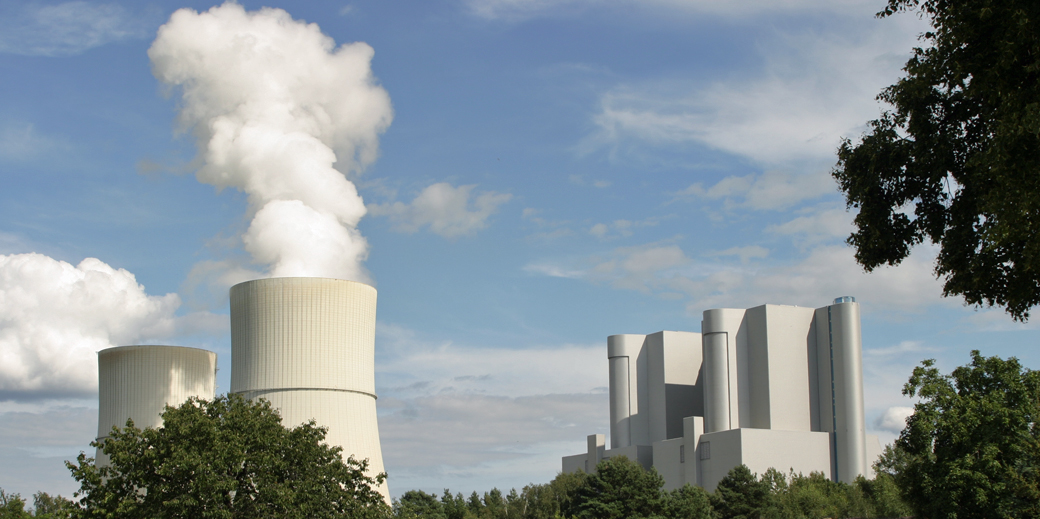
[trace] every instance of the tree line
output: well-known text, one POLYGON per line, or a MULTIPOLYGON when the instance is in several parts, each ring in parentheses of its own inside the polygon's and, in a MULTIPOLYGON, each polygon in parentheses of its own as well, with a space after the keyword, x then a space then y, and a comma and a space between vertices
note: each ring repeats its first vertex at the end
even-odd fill
POLYGON ((720 483, 713 494, 690 484, 671 491, 663 490, 664 480, 655 470, 645 470, 637 463, 621 456, 602 461, 594 474, 578 473, 560 474, 549 483, 527 485, 518 493, 514 488, 506 494, 495 488, 481 496, 474 492, 467 498, 446 489, 441 497, 418 490, 407 491, 394 501, 393 514, 398 519, 629 519, 671 518, 680 519, 812 519, 853 517, 870 518, 906 517, 912 512, 903 500, 892 476, 884 472, 871 481, 861 477, 851 484, 832 481, 819 472, 810 475, 784 474, 774 468, 757 477, 744 465, 736 466, 720 483))

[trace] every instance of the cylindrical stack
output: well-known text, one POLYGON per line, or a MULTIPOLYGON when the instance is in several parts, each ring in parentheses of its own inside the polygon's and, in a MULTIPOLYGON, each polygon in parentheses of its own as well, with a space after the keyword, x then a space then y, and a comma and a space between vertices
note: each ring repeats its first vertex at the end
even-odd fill
MULTIPOLYGON (((231 391, 249 399, 264 398, 281 412, 284 425, 292 427, 313 419, 320 425, 328 427, 326 443, 343 448, 343 456, 369 460, 369 474, 384 472, 377 423, 374 378, 374 342, 377 292, 373 287, 358 282, 323 278, 272 278, 246 282, 231 287, 232 364, 231 391)), ((389 499, 389 493, 385 484, 378 490, 389 499)))
MULTIPOLYGON (((214 399, 215 389, 216 353, 201 349, 175 346, 140 345, 109 348, 98 352, 99 380, 99 408, 98 439, 107 437, 113 426, 123 428, 128 419, 132 419, 135 426, 141 429, 163 425, 161 415, 166 405, 177 406, 191 397, 214 399)), ((107 458, 99 449, 95 457, 99 465, 107 464, 107 458)))
POLYGON ((860 309, 858 303, 840 298, 828 308, 829 330, 833 350, 834 418, 838 476, 839 481, 850 483, 858 476, 867 475, 870 467, 867 462, 865 446, 864 400, 862 374, 862 344, 860 324, 860 309))

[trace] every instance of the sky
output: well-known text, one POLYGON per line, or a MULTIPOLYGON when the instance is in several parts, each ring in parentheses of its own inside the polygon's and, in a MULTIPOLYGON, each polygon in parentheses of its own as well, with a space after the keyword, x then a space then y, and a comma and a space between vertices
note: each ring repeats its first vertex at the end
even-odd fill
POLYGON ((853 217, 830 175, 841 138, 857 139, 884 108, 874 97, 895 81, 926 23, 911 13, 877 20, 878 0, 466 0, 314 2, 0 2, 0 488, 27 496, 39 490, 68 496, 78 488, 63 463, 89 448, 97 427, 96 350, 125 344, 173 344, 211 349, 218 354, 218 393, 230 387, 229 285, 256 277, 315 274, 364 281, 378 287, 376 380, 382 449, 391 491, 480 492, 547 482, 560 470, 560 457, 584 452, 586 435, 608 432, 606 336, 674 330, 698 332, 704 309, 779 304, 819 307, 848 294, 861 303, 867 431, 891 442, 913 402, 900 393, 914 366, 931 357, 944 372, 968 362, 971 349, 1040 366, 1035 325, 1014 322, 998 309, 965 307, 957 298, 945 298, 933 272, 935 246, 921 244, 902 265, 864 273, 845 244, 853 217))

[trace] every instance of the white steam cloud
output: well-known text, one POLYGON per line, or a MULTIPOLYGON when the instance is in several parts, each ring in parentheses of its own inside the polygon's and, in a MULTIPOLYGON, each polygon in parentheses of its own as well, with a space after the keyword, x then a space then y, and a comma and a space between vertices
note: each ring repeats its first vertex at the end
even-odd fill
POLYGON ((108 347, 135 343, 141 339, 167 337, 174 333, 177 323, 174 313, 181 304, 178 295, 150 296, 129 271, 114 268, 95 258, 86 258, 76 266, 39 254, 0 255, 0 400, 81 395, 97 389, 97 366, 96 351, 108 347))
POLYGON ((346 177, 360 172, 378 156, 378 136, 389 126, 393 115, 388 93, 376 82, 370 67, 374 49, 362 42, 338 46, 315 25, 294 20, 284 10, 267 8, 251 13, 235 3, 227 3, 200 14, 190 9, 179 9, 161 29, 148 52, 157 79, 182 91, 179 121, 196 136, 201 166, 196 178, 219 189, 229 187, 244 191, 249 197, 252 220, 241 241, 256 263, 267 267, 269 276, 319 276, 366 281, 368 277, 362 263, 367 258, 368 244, 355 227, 367 210, 355 186, 346 177))

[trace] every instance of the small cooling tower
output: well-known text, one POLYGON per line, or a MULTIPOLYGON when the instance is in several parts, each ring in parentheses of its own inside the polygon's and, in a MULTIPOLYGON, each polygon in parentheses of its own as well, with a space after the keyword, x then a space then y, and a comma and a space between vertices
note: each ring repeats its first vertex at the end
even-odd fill
MULTIPOLYGON (((232 338, 231 392, 240 394, 249 399, 264 398, 281 412, 284 426, 295 426, 313 419, 320 425, 328 427, 326 443, 343 448, 343 456, 369 460, 369 474, 384 472, 377 422, 374 377, 374 346, 377 291, 369 285, 351 281, 323 278, 273 278, 249 281, 233 286, 230 291, 232 338)), ((385 484, 378 490, 389 500, 388 488, 385 484)))
MULTIPOLYGON (((157 427, 162 424, 161 414, 166 405, 177 406, 192 396, 212 400, 215 392, 216 353, 201 349, 175 346, 140 345, 108 348, 98 352, 99 380, 99 410, 98 439, 107 437, 114 426, 122 428, 130 418, 138 428, 157 427)), ((107 457, 98 449, 96 459, 98 464, 107 464, 107 457)))

